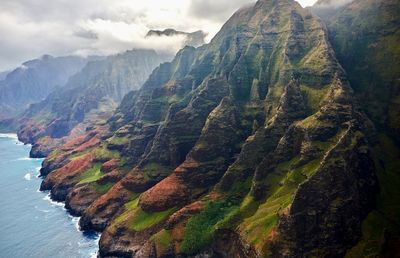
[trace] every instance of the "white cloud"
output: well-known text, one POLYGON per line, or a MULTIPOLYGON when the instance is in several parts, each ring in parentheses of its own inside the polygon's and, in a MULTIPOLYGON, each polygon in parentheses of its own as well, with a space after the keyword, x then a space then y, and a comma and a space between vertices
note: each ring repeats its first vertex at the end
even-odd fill
MULTIPOLYGON (((254 0, 190 0, 117 0, 50 0, 0 0, 0 34, 2 38, 0 42, 0 71, 12 68, 27 60, 46 54, 56 55, 83 54, 109 54, 133 48, 153 48, 163 51, 175 52, 182 46, 184 38, 180 36, 169 38, 144 38, 149 29, 159 29, 172 28, 188 32, 202 30, 209 34, 208 41, 212 38, 222 25, 234 12, 242 6, 256 1, 254 0)), ((311 4, 314 0, 301 0, 302 4, 311 4)))
POLYGON ((316 0, 299 0, 298 2, 304 7, 311 6, 318 1, 316 0))

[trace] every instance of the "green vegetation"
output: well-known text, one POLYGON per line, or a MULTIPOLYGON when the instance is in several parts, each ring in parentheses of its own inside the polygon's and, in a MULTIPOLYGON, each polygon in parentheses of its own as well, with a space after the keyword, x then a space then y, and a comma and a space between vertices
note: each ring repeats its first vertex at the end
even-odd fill
POLYGON ((43 113, 39 115, 36 115, 34 118, 35 122, 39 124, 45 124, 54 119, 55 116, 56 115, 50 112, 45 112, 47 113, 43 113))
POLYGON ((148 213, 144 211, 138 206, 139 200, 138 195, 134 194, 132 200, 124 205, 124 209, 125 211, 115 218, 111 223, 110 230, 115 230, 116 226, 122 223, 129 223, 128 226, 130 230, 137 231, 141 231, 162 221, 175 211, 174 207, 165 211, 158 212, 148 213))
POLYGON ((115 183, 107 183, 103 185, 96 183, 94 184, 94 188, 97 193, 101 193, 102 194, 108 192, 114 184, 115 183))
POLYGON ((128 142, 129 140, 129 138, 127 137, 120 137, 114 136, 106 141, 108 141, 108 143, 116 145, 122 145, 128 142))
MULTIPOLYGON (((253 244, 260 250, 266 242, 268 236, 272 230, 276 225, 279 212, 281 212, 289 206, 299 185, 316 172, 320 165, 321 159, 314 160, 300 167, 295 167, 300 157, 296 157, 289 161, 283 163, 278 166, 274 173, 268 175, 265 181, 267 185, 268 192, 266 201, 259 205, 257 211, 251 216, 243 220, 239 228, 245 238, 248 242, 253 244)), ((241 206, 244 211, 248 211, 250 209, 254 209, 252 197, 246 197, 241 206)))
POLYGON ((246 241, 254 245, 258 249, 268 253, 268 246, 266 246, 270 234, 277 224, 279 213, 283 212, 292 202, 299 185, 315 174, 321 165, 323 154, 335 145, 346 130, 339 130, 335 136, 325 142, 313 142, 312 144, 317 146, 321 151, 319 157, 303 165, 299 166, 300 156, 297 156, 288 161, 282 163, 277 166, 274 172, 271 173, 265 178, 264 183, 267 190, 266 199, 262 201, 255 201, 250 193, 244 198, 240 206, 240 214, 242 221, 239 226, 239 230, 246 241))
POLYGON ((71 161, 79 159, 83 157, 87 154, 91 152, 92 150, 93 149, 89 149, 82 152, 78 153, 77 153, 69 157, 69 158, 71 161))
POLYGON ((136 209, 129 227, 133 230, 136 231, 141 231, 162 221, 174 212, 176 210, 173 208, 159 212, 148 213, 144 211, 140 208, 139 207, 136 209))
POLYGON ((51 161, 53 160, 63 153, 60 149, 56 149, 50 153, 47 158, 50 162, 51 161))
POLYGON ((311 116, 310 116, 303 120, 298 122, 297 124, 302 127, 305 128, 319 128, 328 127, 332 127, 333 125, 332 123, 328 121, 324 121, 320 119, 317 119, 317 113, 311 116))
POLYGON ((116 151, 112 151, 107 148, 107 146, 103 146, 101 147, 96 149, 96 159, 101 160, 108 160, 121 157, 120 156, 120 154, 116 151))
POLYGON ((265 245, 271 232, 276 226, 278 221, 279 213, 283 212, 292 202, 299 185, 312 176, 319 168, 321 164, 323 154, 336 143, 344 131, 340 130, 336 135, 326 142, 320 142, 312 143, 317 145, 322 152, 319 157, 303 165, 298 165, 300 161, 300 156, 297 156, 288 161, 279 164, 275 170, 267 176, 264 182, 267 190, 266 199, 259 201, 255 201, 249 191, 252 184, 252 178, 248 178, 246 181, 233 183, 228 192, 224 194, 224 200, 208 203, 202 212, 190 218, 186 226, 182 246, 182 250, 186 253, 195 253, 209 244, 213 241, 215 230, 219 228, 238 228, 241 234, 247 242, 252 244, 259 250, 269 251, 265 245))
POLYGON ((166 251, 171 245, 171 232, 168 230, 163 229, 151 237, 151 240, 153 240, 156 246, 157 252, 158 253, 162 253, 166 251))
POLYGON ((116 226, 127 220, 132 211, 137 208, 139 200, 138 195, 135 195, 133 199, 134 200, 132 200, 124 205, 124 207, 125 211, 114 219, 112 222, 110 227, 112 230, 116 228, 116 226))
POLYGON ((145 174, 149 176, 153 175, 166 174, 171 171, 170 170, 170 169, 157 163, 149 163, 144 166, 144 171, 147 173, 145 174))
POLYGON ((80 184, 90 183, 95 181, 102 177, 104 174, 100 171, 101 165, 100 163, 96 163, 93 167, 84 172, 81 176, 79 183, 80 184))
POLYGON ((187 224, 185 229, 184 236, 182 244, 182 251, 186 253, 194 253, 200 250, 212 242, 213 240, 217 224, 225 219, 228 214, 233 214, 235 210, 238 210, 238 206, 232 205, 232 203, 225 200, 219 201, 209 201, 205 206, 204 210, 198 214, 190 218, 187 224))
POLYGON ((323 101, 329 89, 329 85, 321 89, 319 89, 308 87, 304 85, 301 85, 300 88, 306 103, 307 107, 308 108, 310 113, 314 113, 318 111, 320 107, 321 102, 323 101))

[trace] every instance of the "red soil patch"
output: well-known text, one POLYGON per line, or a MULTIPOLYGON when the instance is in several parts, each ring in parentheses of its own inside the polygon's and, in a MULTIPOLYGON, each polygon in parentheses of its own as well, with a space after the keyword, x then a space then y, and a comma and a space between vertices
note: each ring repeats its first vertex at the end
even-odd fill
POLYGON ((216 201, 216 200, 220 199, 221 195, 221 194, 215 191, 211 191, 213 192, 210 192, 208 196, 209 196, 209 197, 212 201, 216 201))
POLYGON ((73 151, 80 153, 78 152, 83 152, 87 150, 100 144, 100 139, 96 137, 93 137, 88 141, 82 144, 73 151))
POLYGON ((87 150, 86 149, 90 148, 90 144, 91 146, 95 140, 93 139, 98 139, 96 140, 100 141, 101 133, 104 131, 97 129, 96 129, 81 135, 76 134, 70 134, 67 138, 65 143, 61 146, 61 150, 66 151, 70 151, 75 149, 75 151, 82 151, 81 149, 87 150), (92 142, 90 143, 88 145, 88 142, 92 142), (86 146, 89 145, 89 147, 86 146), (85 147, 80 147, 83 146, 85 147))
POLYGON ((133 168, 121 181, 122 185, 129 190, 136 193, 141 193, 145 191, 151 187, 152 186, 144 176, 144 172, 142 171, 138 168, 133 168))
POLYGON ((100 219, 106 220, 110 221, 117 212, 123 209, 125 203, 129 201, 132 197, 132 193, 125 189, 121 183, 122 182, 118 182, 106 193, 102 195, 93 202, 85 211, 85 216, 89 217, 93 221, 100 219))
POLYGON ((94 157, 94 153, 89 153, 80 158, 71 161, 67 163, 67 164, 51 173, 50 173, 46 179, 46 181, 52 181, 56 183, 70 177, 72 177, 83 172, 88 169, 93 165, 92 162, 94 157))
POLYGON ((185 201, 188 194, 187 189, 183 182, 174 174, 172 174, 142 194, 140 200, 139 204, 143 210, 151 212, 158 211, 162 211, 173 207, 185 201))
POLYGON ((112 171, 107 173, 107 174, 103 176, 99 179, 98 178, 97 183, 103 185, 109 183, 115 183, 119 181, 120 181, 121 177, 122 177, 120 171, 116 169, 112 171))
POLYGON ((119 166, 119 164, 120 160, 118 159, 112 159, 106 162, 102 165, 101 170, 102 172, 107 173, 113 171, 113 170, 118 168, 119 166))
POLYGON ((182 208, 171 215, 168 219, 165 227, 168 229, 174 228, 177 224, 182 222, 186 219, 191 215, 199 213, 204 207, 204 202, 200 201, 196 201, 196 202, 190 204, 182 208))
POLYGON ((180 173, 184 173, 191 170, 198 168, 200 164, 192 158, 188 157, 180 166, 176 168, 174 172, 179 174, 180 173))

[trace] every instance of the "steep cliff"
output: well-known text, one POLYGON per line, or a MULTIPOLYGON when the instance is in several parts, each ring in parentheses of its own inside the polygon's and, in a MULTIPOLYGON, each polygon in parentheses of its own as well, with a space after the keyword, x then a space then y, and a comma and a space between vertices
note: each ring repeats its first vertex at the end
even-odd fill
POLYGON ((47 97, 56 87, 62 88, 67 82, 69 77, 73 75, 82 69, 88 61, 99 59, 99 57, 92 57, 84 58, 75 56, 55 57, 45 55, 39 59, 31 60, 24 63, 18 68, 8 73, 4 80, 0 81, 0 119, 10 118, 17 115, 26 109, 29 105, 40 101, 47 97))
MULTIPOLYGON (((364 224, 376 206, 376 195, 379 191, 381 163, 377 156, 381 143, 379 135, 358 101, 358 93, 354 91, 329 42, 326 28, 321 20, 292 0, 260 0, 253 6, 241 9, 232 16, 210 43, 197 48, 186 47, 177 54, 172 62, 162 64, 154 70, 141 89, 127 94, 112 117, 104 124, 98 124, 81 136, 66 142, 45 159, 41 173, 44 178, 41 190, 50 190, 53 199, 64 201, 71 212, 82 217, 79 223, 83 229, 92 229, 103 232, 100 241, 100 257, 166 257, 200 255, 207 257, 344 257, 364 236, 364 224)), ((390 156, 395 160, 398 153, 396 148, 390 156)))
POLYGON ((104 123, 110 116, 122 99, 124 95, 130 91, 139 89, 153 69, 163 61, 168 60, 167 56, 160 55, 152 50, 134 50, 109 57, 105 59, 88 63, 80 72, 70 78, 67 84, 61 89, 53 91, 47 98, 40 102, 31 106, 19 119, 22 125, 18 132, 18 136, 23 142, 35 144, 31 153, 34 157, 39 157, 47 155, 48 153, 62 142, 61 138, 67 136, 71 131, 73 135, 78 134, 88 126, 92 126, 95 123, 104 123))
POLYGON ((399 220, 400 216, 399 182, 400 160, 399 146, 400 107, 399 103, 400 93, 400 50, 398 46, 400 39, 400 22, 399 18, 400 8, 398 1, 388 0, 368 1, 354 0, 343 5, 339 8, 333 8, 324 1, 319 1, 312 9, 326 22, 329 32, 329 37, 341 65, 345 68, 352 86, 355 92, 354 96, 358 99, 361 107, 374 123, 378 133, 378 143, 374 148, 374 156, 377 166, 380 190, 376 207, 363 222, 361 240, 347 253, 347 257, 397 257, 400 252, 399 248, 400 244, 399 220))

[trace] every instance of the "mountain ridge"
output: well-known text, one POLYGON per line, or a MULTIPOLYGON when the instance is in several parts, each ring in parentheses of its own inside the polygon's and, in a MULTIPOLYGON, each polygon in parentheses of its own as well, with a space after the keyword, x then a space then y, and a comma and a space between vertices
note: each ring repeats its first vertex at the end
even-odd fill
MULTIPOLYGON (((68 148, 52 162, 50 158, 41 171, 46 176, 41 190, 50 190, 54 199, 66 200, 69 210, 82 216, 80 224, 83 229, 95 229, 103 232, 100 242, 100 256, 146 256, 154 252, 159 256, 198 253, 224 228, 234 239, 253 244, 250 253, 262 254, 279 252, 290 258, 293 254, 322 255, 344 254, 350 245, 355 243, 360 234, 357 229, 373 205, 373 195, 361 193, 376 193, 376 179, 374 167, 361 173, 364 168, 354 161, 362 159, 371 164, 368 139, 374 134, 368 120, 352 99, 352 90, 330 46, 323 24, 297 3, 289 1, 258 1, 254 6, 242 9, 233 15, 209 44, 196 49, 187 47, 180 51, 172 62, 159 66, 139 91, 126 96, 115 114, 109 121, 113 133, 94 131, 86 142, 96 142, 95 151, 84 154, 77 160, 69 161, 68 148), (351 221, 339 221, 340 214, 331 214, 328 208, 316 211, 327 219, 322 225, 310 224, 311 230, 305 232, 298 228, 299 220, 316 208, 310 204, 322 202, 318 197, 308 195, 320 183, 330 190, 328 175, 338 170, 339 163, 331 162, 333 155, 340 159, 343 171, 349 173, 347 181, 334 177, 343 186, 336 194, 344 200, 353 195, 364 196, 357 199, 336 203, 341 207, 359 208, 361 212, 351 221), (101 166, 99 181, 81 185, 78 178, 101 166), (100 197, 93 184, 111 183, 111 188, 100 197), (197 223, 216 210, 221 210, 214 220, 203 222, 208 228, 197 223), (69 166, 77 167, 73 176, 60 180, 69 166), (153 223, 139 226, 145 216, 159 218, 153 223), (327 231, 328 225, 333 223, 339 228, 345 228, 347 232, 327 231), (171 239, 167 248, 160 246, 159 237, 171 239), (348 190, 348 184, 356 185, 364 180, 368 182, 356 186, 354 194, 348 190), (310 199, 309 205, 297 204, 297 200, 310 199), (183 228, 185 233, 181 239, 174 232, 183 228), (324 242, 317 240, 327 233, 331 237, 324 242), (350 238, 338 238, 335 234, 350 234, 350 238), (281 185, 270 185, 275 180, 283 180, 281 185), (302 183, 304 187, 295 193, 296 187, 302 183), (269 228, 261 227, 268 222, 269 228), (82 168, 77 164, 81 158, 82 168), (281 175, 290 175, 287 180, 281 175), (237 226, 232 229, 230 223, 237 226)), ((326 190, 318 189, 326 192, 327 197, 321 207, 334 202, 337 197, 326 190)), ((245 252, 244 246, 236 247, 245 252)))
MULTIPOLYGON (((313 7, 305 9, 293 0, 259 0, 255 5, 238 10, 223 26, 210 43, 196 48, 188 46, 180 50, 172 61, 161 64, 153 70, 141 88, 124 96, 119 106, 105 122, 93 124, 77 137, 68 138, 46 158, 40 171, 43 181, 40 189, 50 191, 52 199, 65 202, 69 212, 80 217, 80 229, 101 231, 99 257, 355 257, 373 255, 395 255, 399 241, 396 225, 399 204, 398 189, 399 148, 396 144, 396 125, 383 127, 380 121, 381 109, 372 114, 368 105, 379 83, 378 76, 367 82, 356 72, 359 68, 362 74, 380 71, 379 59, 373 59, 365 71, 364 59, 351 59, 351 51, 367 45, 368 53, 372 53, 371 43, 353 44, 365 32, 358 22, 367 19, 365 10, 374 5, 358 0, 337 9, 322 13, 313 7)), ((388 17, 396 23, 396 16, 384 15, 393 0, 380 0, 375 17, 388 17)), ((391 23, 383 21, 384 36, 397 36, 390 28, 391 23)), ((386 84, 397 73, 383 73, 386 84)), ((396 98, 396 88, 394 84, 390 98, 396 98)), ((390 107, 395 115, 400 109, 395 105, 390 107)))
POLYGON ((161 62, 168 59, 169 57, 157 54, 154 50, 131 50, 120 54, 114 55, 98 61, 90 62, 78 73, 71 77, 63 89, 54 91, 44 100, 36 104, 31 105, 18 119, 21 126, 18 131, 19 140, 35 144, 31 152, 32 156, 39 157, 46 156, 53 147, 60 145, 61 139, 71 133, 82 131, 82 128, 75 128, 80 124, 87 124, 96 123, 96 120, 105 120, 122 99, 125 94, 132 90, 138 89, 151 71, 161 62), (47 139, 41 141, 40 138, 47 139))
POLYGON ((76 56, 54 57, 48 55, 44 55, 39 59, 35 59, 25 62, 19 67, 7 73, 6 78, 0 82, 0 101, 1 103, 0 118, 11 118, 19 114, 31 104, 40 101, 48 95, 51 91, 57 87, 63 87, 68 78, 80 70, 85 64, 91 60, 101 59, 101 57, 94 57, 96 56, 85 58, 76 56))

